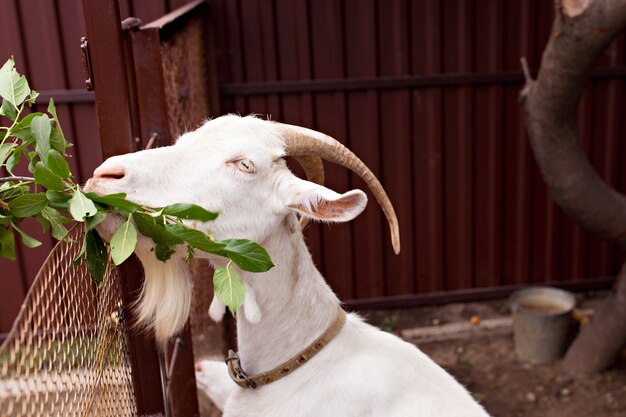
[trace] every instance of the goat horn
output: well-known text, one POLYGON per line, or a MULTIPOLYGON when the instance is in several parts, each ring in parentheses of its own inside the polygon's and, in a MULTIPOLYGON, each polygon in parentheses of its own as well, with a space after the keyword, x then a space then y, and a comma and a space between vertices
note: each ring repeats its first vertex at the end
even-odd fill
POLYGON ((297 158, 307 155, 314 155, 346 167, 361 177, 366 183, 374 195, 385 215, 389 224, 393 249, 397 255, 400 251, 400 245, 399 226, 395 211, 387 194, 379 181, 367 166, 352 152, 342 144, 328 135, 309 129, 286 124, 277 123, 283 130, 287 155, 297 158))

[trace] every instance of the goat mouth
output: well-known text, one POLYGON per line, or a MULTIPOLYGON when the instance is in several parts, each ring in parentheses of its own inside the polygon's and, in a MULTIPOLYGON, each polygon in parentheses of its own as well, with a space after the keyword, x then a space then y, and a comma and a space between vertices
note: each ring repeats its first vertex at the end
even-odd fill
POLYGON ((98 181, 94 178, 89 178, 83 187, 83 191, 86 192, 91 192, 98 195, 104 195, 104 194, 101 189, 98 188, 98 181))
POLYGON ((116 182, 111 181, 106 179, 102 177, 93 177, 88 180, 83 187, 83 191, 93 193, 99 196, 104 196, 110 194, 121 192, 117 190, 121 187, 119 187, 116 182))

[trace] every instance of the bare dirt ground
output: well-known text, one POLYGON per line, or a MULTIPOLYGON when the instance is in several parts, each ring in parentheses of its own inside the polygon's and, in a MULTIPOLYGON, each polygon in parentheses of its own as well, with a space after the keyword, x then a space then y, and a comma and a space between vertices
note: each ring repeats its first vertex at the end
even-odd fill
MULTIPOLYGON (((547 365, 535 365, 521 362, 516 358, 511 328, 491 332, 460 332, 441 337, 435 341, 411 337, 406 337, 452 374, 472 392, 475 398, 482 403, 489 413, 495 417, 626 417, 626 355, 615 368, 597 375, 573 377, 564 372, 561 361, 547 365)), ((507 304, 504 300, 484 303, 454 304, 438 307, 429 307, 404 310, 364 312, 364 316, 372 323, 402 335, 410 335, 409 329, 443 327, 447 324, 506 317, 509 313, 507 304)), ((601 294, 592 294, 585 297, 579 295, 581 308, 593 308, 602 298, 601 294)))

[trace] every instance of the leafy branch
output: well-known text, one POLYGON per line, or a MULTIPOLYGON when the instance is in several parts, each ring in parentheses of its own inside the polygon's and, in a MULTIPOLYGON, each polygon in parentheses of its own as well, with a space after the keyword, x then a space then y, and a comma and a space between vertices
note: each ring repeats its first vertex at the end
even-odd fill
POLYGON ((74 264, 85 262, 89 272, 98 283, 102 281, 109 262, 119 266, 133 253, 140 233, 154 242, 153 251, 157 259, 166 262, 180 247, 185 248, 188 262, 192 259, 196 250, 218 255, 230 259, 226 268, 217 268, 214 277, 216 295, 234 314, 242 304, 245 294, 245 287, 232 264, 236 264, 240 269, 251 272, 265 272, 274 266, 266 250, 254 242, 243 239, 230 239, 218 241, 198 230, 187 227, 182 220, 211 221, 219 215, 194 204, 181 203, 155 208, 128 201, 123 193, 102 196, 84 191, 75 183, 68 163, 66 149, 72 146, 65 138, 58 118, 54 101, 50 99, 46 113, 32 112, 24 116, 35 103, 38 93, 31 89, 25 77, 17 72, 13 59, 9 59, 0 69, 0 114, 10 122, 9 126, 0 126, 0 169, 4 168, 10 175, 0 178, 0 257, 15 260, 15 234, 19 235, 24 245, 30 248, 41 246, 41 242, 25 233, 20 226, 25 219, 33 218, 57 240, 70 240, 67 223, 84 222, 86 230, 81 251, 74 264), (110 214, 120 216, 125 220, 114 234, 108 246, 96 231, 96 227, 110 214), (33 177, 15 174, 16 169, 24 169, 23 164, 33 177))

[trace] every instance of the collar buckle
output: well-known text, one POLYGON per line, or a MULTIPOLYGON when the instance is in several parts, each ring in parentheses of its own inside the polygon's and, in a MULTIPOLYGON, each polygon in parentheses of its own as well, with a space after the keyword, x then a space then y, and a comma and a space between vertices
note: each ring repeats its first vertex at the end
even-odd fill
POLYGON ((257 385, 243 370, 240 363, 240 359, 237 353, 236 354, 233 350, 229 350, 227 359, 225 361, 228 367, 229 373, 234 382, 236 382, 239 386, 244 387, 255 389, 257 385))

